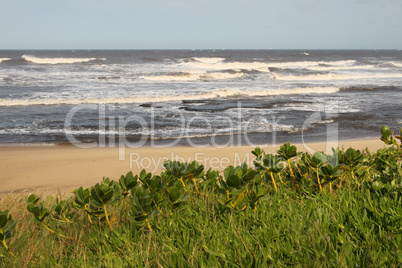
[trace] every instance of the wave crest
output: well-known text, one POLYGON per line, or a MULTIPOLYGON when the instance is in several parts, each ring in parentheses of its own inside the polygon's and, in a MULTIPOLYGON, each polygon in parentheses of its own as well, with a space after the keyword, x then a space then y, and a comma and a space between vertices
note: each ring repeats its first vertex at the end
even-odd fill
POLYGON ((299 80, 339 80, 360 79, 381 78, 401 78, 402 74, 378 74, 374 75, 366 74, 357 75, 335 74, 330 73, 326 74, 302 75, 295 75, 297 76, 289 75, 281 75, 276 73, 272 73, 275 79, 280 80, 290 80, 294 81, 299 80))
POLYGON ((219 62, 202 62, 202 61, 183 63, 193 68, 202 69, 227 70, 254 70, 262 72, 269 72, 269 67, 278 68, 304 68, 318 66, 322 65, 329 66, 349 66, 355 63, 355 60, 344 60, 340 61, 309 61, 287 62, 219 62))
POLYGON ((225 58, 215 57, 194 57, 191 59, 195 59, 193 60, 204 63, 212 64, 220 62, 225 60, 225 58))
POLYGON ((191 100, 214 99, 224 98, 247 97, 267 96, 278 95, 310 94, 331 94, 339 91, 340 89, 336 87, 312 87, 310 88, 303 88, 281 89, 261 91, 245 91, 233 89, 210 91, 192 95, 187 95, 148 97, 137 97, 115 98, 103 98, 73 99, 42 99, 20 100, 12 99, 14 100, 0 99, 0 106, 19 106, 42 105, 59 105, 63 104, 68 105, 73 105, 89 103, 96 103, 112 104, 117 103, 121 104, 140 103, 162 102, 177 101, 191 100))
POLYGON ((65 64, 80 63, 87 62, 95 60, 99 60, 96 58, 40 58, 28 55, 24 55, 20 57, 26 61, 27 61, 38 64, 65 64))
POLYGON ((307 67, 306 69, 314 71, 323 71, 340 70, 353 70, 358 69, 356 70, 365 69, 370 69, 374 68, 374 65, 362 65, 358 66, 325 66, 307 67))
POLYGON ((402 63, 400 62, 389 62, 389 64, 394 66, 397 67, 401 67, 402 69, 402 63))
POLYGON ((213 73, 207 73, 203 72, 199 73, 189 72, 187 73, 171 75, 147 76, 143 76, 142 78, 146 80, 155 81, 186 81, 207 80, 222 80, 238 78, 242 77, 244 74, 240 72, 241 73, 221 73, 217 72, 213 73))
POLYGON ((0 64, 2 62, 12 60, 9 58, 0 58, 0 64))

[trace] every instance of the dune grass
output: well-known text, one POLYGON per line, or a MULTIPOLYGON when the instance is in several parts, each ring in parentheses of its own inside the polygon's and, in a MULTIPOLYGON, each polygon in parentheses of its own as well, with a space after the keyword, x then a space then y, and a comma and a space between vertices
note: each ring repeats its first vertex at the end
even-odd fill
POLYGON ((15 234, 12 248, 14 256, 5 256, 1 262, 8 267, 66 266, 103 267, 183 267, 226 266, 243 267, 267 265, 280 266, 303 266, 307 267, 320 266, 343 267, 358 266, 395 267, 402 264, 401 199, 367 190, 341 189, 334 194, 320 193, 316 195, 300 195, 291 190, 284 188, 280 192, 267 195, 257 210, 247 210, 241 213, 226 209, 222 210, 219 203, 214 200, 213 193, 208 193, 189 200, 186 205, 154 220, 152 231, 128 224, 116 225, 111 231, 104 225, 95 225, 81 220, 62 229, 68 239, 53 235, 44 228, 38 229, 24 208, 25 202, 18 197, 3 199, 2 206, 14 204, 12 211, 19 219, 18 230, 15 234))

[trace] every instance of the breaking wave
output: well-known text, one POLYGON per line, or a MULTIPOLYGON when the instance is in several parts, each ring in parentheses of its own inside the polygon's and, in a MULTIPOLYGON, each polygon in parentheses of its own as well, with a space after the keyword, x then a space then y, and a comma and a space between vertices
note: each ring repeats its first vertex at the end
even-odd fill
POLYGON ((26 55, 24 55, 20 57, 26 61, 27 61, 38 64, 65 64, 80 63, 87 62, 95 60, 99 60, 96 58, 40 58, 32 56, 26 55))
POLYGON ((273 62, 269 63, 265 62, 222 62, 220 61, 215 63, 201 62, 200 61, 183 63, 193 68, 204 69, 227 70, 255 70, 263 72, 269 72, 269 67, 280 68, 304 68, 318 66, 322 65, 335 66, 346 66, 354 64, 357 61, 353 60, 345 60, 341 61, 310 61, 288 62, 273 62))
POLYGON ((215 57, 195 57, 191 58, 199 62, 211 64, 214 64, 225 60, 225 58, 215 57))
POLYGON ((213 73, 207 73, 203 72, 199 73, 190 72, 188 73, 179 74, 171 75, 147 76, 143 76, 142 78, 146 80, 155 81, 185 81, 206 80, 222 80, 238 78, 242 77, 244 74, 240 72, 241 73, 221 73, 217 72, 213 73))
POLYGON ((276 73, 272 73, 275 79, 280 80, 338 80, 359 79, 381 78, 401 78, 402 74, 379 74, 373 75, 365 74, 357 75, 335 74, 330 73, 326 74, 303 75, 295 75, 297 76, 289 75, 281 75, 276 73))
POLYGON ((163 102, 193 100, 212 99, 240 97, 272 96, 277 95, 286 95, 309 94, 331 94, 339 91, 340 89, 336 87, 313 87, 309 88, 303 88, 281 89, 261 91, 255 91, 229 90, 231 89, 211 91, 192 95, 187 95, 148 97, 137 97, 115 98, 109 98, 65 99, 40 99, 20 100, 12 99, 14 100, 0 99, 0 106, 19 106, 42 105, 58 105, 63 104, 68 105, 87 104, 99 104, 97 103, 112 104, 117 103, 121 104, 140 103, 163 102))
POLYGON ((359 66, 325 66, 307 67, 306 69, 314 71, 323 71, 340 70, 349 70, 358 69, 356 70, 363 69, 370 69, 374 68, 374 65, 363 65, 359 66))
POLYGON ((0 58, 0 63, 4 61, 8 61, 12 59, 8 58, 0 58))
POLYGON ((401 67, 402 69, 402 63, 400 62, 390 62, 388 63, 396 67, 401 67))

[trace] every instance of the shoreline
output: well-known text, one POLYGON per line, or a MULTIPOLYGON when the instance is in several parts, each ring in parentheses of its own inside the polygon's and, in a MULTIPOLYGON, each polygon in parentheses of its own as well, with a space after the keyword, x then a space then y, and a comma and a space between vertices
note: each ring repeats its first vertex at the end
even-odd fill
MULTIPOLYGON (((54 143, 0 143, 0 149, 9 147, 14 148, 28 148, 32 147, 37 148, 46 147, 44 148, 53 147, 61 148, 68 147, 78 147, 81 145, 85 146, 86 144, 90 144, 91 142, 86 143, 86 142, 75 143, 65 142, 56 142, 54 143)), ((338 142, 340 143, 356 141, 370 141, 380 139, 380 135, 371 135, 373 136, 359 137, 341 138, 338 142)), ((151 149, 159 148, 165 148, 165 144, 157 144, 153 145, 149 143, 147 143, 138 148, 153 148, 151 149)), ((198 148, 191 145, 187 143, 177 143, 173 146, 168 148, 179 148, 183 147, 188 148, 198 148)), ((235 145, 223 146, 226 147, 248 147, 267 146, 267 144, 252 143, 254 144, 252 146, 248 145, 235 145)), ((321 138, 316 140, 308 140, 303 143, 311 144, 326 143, 321 138)), ((118 145, 111 147, 107 143, 101 148, 118 148, 118 145)), ((291 142, 289 141, 291 145, 301 144, 302 142, 297 141, 291 142)), ((207 146, 197 144, 201 149, 207 146)), ((287 142, 277 142, 277 147, 279 143, 281 145, 287 142)), ((208 145, 207 148, 213 147, 208 145)))
MULTIPOLYGON (((205 166, 206 170, 210 168, 221 171, 229 165, 239 165, 245 162, 251 166, 254 158, 251 152, 255 146, 211 147, 202 148, 186 146, 179 146, 164 148, 141 147, 137 148, 96 148, 86 149, 64 144, 59 146, 32 146, 26 145, 20 146, 0 145, 0 181, 1 185, 0 196, 19 193, 41 192, 45 195, 52 194, 56 192, 67 193, 81 186, 88 187, 102 181, 102 177, 108 177, 113 180, 119 180, 120 176, 130 171, 137 175, 143 169, 154 174, 162 170, 164 161, 168 160, 186 162, 196 161, 205 166)), ((373 152, 386 145, 378 138, 376 139, 362 139, 344 140, 336 142, 323 142, 293 143, 300 151, 313 153, 317 151, 323 151, 328 154, 332 153, 331 148, 347 149, 351 147, 359 150, 368 148, 373 152)), ((268 153, 275 153, 282 144, 275 145, 258 145, 268 153)))

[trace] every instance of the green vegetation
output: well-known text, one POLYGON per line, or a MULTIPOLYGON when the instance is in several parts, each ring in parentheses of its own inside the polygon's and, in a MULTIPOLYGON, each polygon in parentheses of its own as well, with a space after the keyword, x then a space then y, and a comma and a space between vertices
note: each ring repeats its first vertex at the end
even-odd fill
POLYGON ((26 198, 19 196, 10 196, 2 200, 0 206, 9 210, 0 211, 0 265, 30 267, 47 266, 77 267, 214 267, 223 266, 238 267, 285 266, 319 267, 323 266, 336 267, 396 267, 402 265, 402 146, 397 140, 402 136, 395 136, 386 126, 381 129, 383 141, 390 146, 373 153, 350 148, 345 151, 334 148, 331 155, 318 152, 313 155, 299 152, 288 143, 281 146, 276 155, 267 154, 258 147, 252 153, 256 156, 253 169, 244 164, 238 167, 228 166, 222 174, 213 170, 206 170, 197 163, 164 162, 165 171, 158 175, 149 174, 144 170, 136 176, 130 172, 117 182, 107 178, 93 187, 76 189, 72 198, 49 197, 42 200, 34 194, 26 198))

